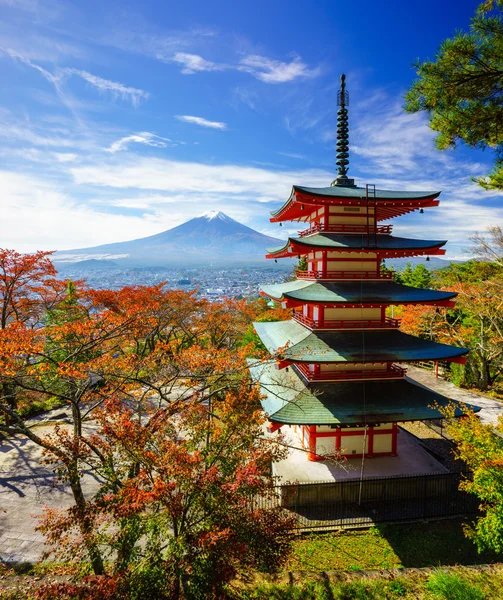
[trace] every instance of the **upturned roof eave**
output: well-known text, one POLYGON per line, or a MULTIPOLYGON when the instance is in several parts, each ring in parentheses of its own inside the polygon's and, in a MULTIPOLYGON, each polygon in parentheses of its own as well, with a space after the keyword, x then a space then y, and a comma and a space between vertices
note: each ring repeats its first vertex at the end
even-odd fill
MULTIPOLYGON (((405 240, 424 242, 424 245, 418 246, 413 246, 393 247, 384 245, 368 246, 342 246, 330 245, 330 238, 325 234, 315 234, 306 238, 288 237, 284 245, 280 247, 268 248, 266 256, 270 258, 278 257, 285 254, 296 254, 295 248, 298 247, 310 249, 345 252, 371 251, 394 252, 408 252, 434 250, 439 249, 447 243, 447 240, 415 240, 412 238, 402 238, 405 240), (313 240, 323 238, 329 241, 325 244, 313 243, 313 240), (288 252, 291 247, 292 252, 288 252)), ((383 241, 387 241, 395 239, 391 236, 383 236, 383 241)))
MULTIPOLYGON (((332 201, 337 199, 342 200, 346 200, 350 199, 357 200, 361 200, 365 198, 365 188, 347 188, 335 186, 326 188, 311 188, 303 186, 294 185, 288 198, 280 208, 270 212, 272 221, 286 211, 290 205, 296 202, 302 203, 296 197, 296 192, 307 194, 316 198, 325 199, 332 201), (348 189, 355 191, 361 190, 362 194, 358 195, 352 194, 350 195, 342 193, 348 189), (339 195, 333 194, 328 194, 327 190, 339 192, 339 195)), ((378 202, 387 202, 398 203, 402 201, 412 202, 413 201, 423 202, 429 200, 435 200, 441 193, 441 191, 431 191, 425 192, 381 190, 376 190, 377 195, 375 199, 378 202), (387 196, 386 194, 403 194, 393 197, 387 196)))
MULTIPOLYGON (((459 293, 450 291, 440 291, 429 289, 422 290, 421 295, 427 292, 431 293, 430 297, 411 299, 394 297, 392 292, 388 297, 366 296, 365 291, 360 288, 359 297, 342 297, 334 298, 334 293, 327 290, 325 296, 321 295, 317 297, 309 297, 309 288, 319 286, 320 282, 312 282, 304 280, 296 280, 301 284, 298 289, 291 289, 281 292, 281 288, 287 286, 289 282, 286 284, 277 284, 261 285, 260 289, 263 294, 276 301, 290 300, 295 302, 316 303, 345 304, 352 304, 356 303, 367 304, 420 304, 432 302, 440 302, 450 300, 456 297, 459 293)), ((400 284, 393 284, 398 285, 402 288, 408 288, 411 294, 417 293, 417 288, 400 284)), ((342 288, 353 282, 339 282, 339 284, 342 288)), ((392 288, 391 282, 385 282, 381 285, 385 285, 392 288)), ((368 283, 364 281, 364 286, 368 283)))
POLYGON ((397 330, 382 330, 378 332, 370 330, 313 331, 293 320, 276 322, 258 322, 253 323, 256 332, 264 345, 273 357, 281 351, 281 359, 292 363, 321 364, 347 364, 432 361, 441 360, 450 360, 462 357, 468 353, 468 349, 448 345, 421 339, 397 330))
MULTIPOLYGON (((259 364, 250 360, 250 372, 253 380, 260 384, 263 393, 262 406, 271 421, 283 424, 308 425, 336 425, 345 426, 389 422, 403 422, 441 418, 441 414, 432 405, 447 406, 451 399, 408 379, 398 381, 362 382, 335 382, 331 384, 306 385, 294 370, 280 372, 274 364, 259 364)), ((461 416, 463 412, 458 406, 455 416, 461 416)), ((481 407, 471 406, 472 411, 478 412, 481 407)))

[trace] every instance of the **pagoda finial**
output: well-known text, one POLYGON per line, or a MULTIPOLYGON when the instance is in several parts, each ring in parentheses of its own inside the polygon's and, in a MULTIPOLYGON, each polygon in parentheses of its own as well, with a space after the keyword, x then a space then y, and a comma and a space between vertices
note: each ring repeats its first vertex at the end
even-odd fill
POLYGON ((348 132, 348 111, 346 107, 349 105, 349 96, 347 91, 345 81, 346 77, 343 73, 340 78, 341 82, 341 86, 337 96, 337 103, 339 107, 337 119, 337 139, 336 146, 337 150, 336 159, 336 165, 338 165, 338 173, 336 179, 330 184, 332 186, 355 187, 354 179, 347 178, 349 160, 348 145, 349 141, 348 132))

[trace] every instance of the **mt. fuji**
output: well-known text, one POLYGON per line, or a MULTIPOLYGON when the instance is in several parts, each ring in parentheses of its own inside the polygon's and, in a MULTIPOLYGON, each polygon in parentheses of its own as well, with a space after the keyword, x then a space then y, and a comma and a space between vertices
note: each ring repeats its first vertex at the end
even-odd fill
POLYGON ((114 243, 88 248, 55 252, 54 262, 60 265, 93 260, 112 260, 118 266, 166 266, 189 265, 197 266, 213 263, 215 265, 228 263, 257 263, 265 261, 266 248, 281 244, 282 240, 262 234, 242 224, 220 211, 209 211, 178 226, 155 235, 131 241, 114 243))

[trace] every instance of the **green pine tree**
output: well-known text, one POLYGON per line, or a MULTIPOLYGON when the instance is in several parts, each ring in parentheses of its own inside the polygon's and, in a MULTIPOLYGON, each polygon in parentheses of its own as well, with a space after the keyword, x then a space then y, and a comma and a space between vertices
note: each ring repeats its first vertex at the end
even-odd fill
POLYGON ((471 147, 484 149, 488 147, 495 150, 494 168, 491 173, 475 180, 486 189, 503 189, 503 27, 502 12, 503 0, 488 0, 482 4, 471 21, 469 32, 459 31, 452 37, 443 41, 434 59, 423 62, 416 60, 415 67, 418 77, 407 93, 405 108, 408 112, 426 111, 429 115, 431 128, 437 132, 436 144, 439 149, 453 148, 461 141, 471 147))

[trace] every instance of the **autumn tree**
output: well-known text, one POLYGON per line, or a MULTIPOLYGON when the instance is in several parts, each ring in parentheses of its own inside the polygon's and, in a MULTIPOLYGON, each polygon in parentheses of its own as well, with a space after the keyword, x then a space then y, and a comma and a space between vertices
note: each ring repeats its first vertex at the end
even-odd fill
MULTIPOLYGON (((0 249, 0 330, 4 330, 8 327, 24 326, 34 328, 38 326, 46 311, 58 301, 65 286, 55 278, 57 273, 50 259, 52 252, 44 252, 40 251, 32 254, 21 254, 13 250, 5 249, 0 249)), ((12 383, 3 381, 1 393, 11 408, 16 409, 18 400, 17 389, 12 383)))
MULTIPOLYGON (((258 393, 243 379, 241 388, 222 395, 214 402, 211 418, 201 397, 196 395, 177 406, 173 404, 162 410, 148 411, 149 419, 137 420, 133 409, 125 409, 120 401, 111 399, 99 412, 100 425, 95 442, 103 453, 114 457, 115 475, 113 480, 101 461, 93 460, 93 470, 107 482, 89 509, 95 518, 94 539, 100 545, 110 567, 108 575, 116 580, 118 591, 136 590, 134 598, 165 598, 214 599, 226 598, 227 584, 239 574, 244 575, 251 570, 271 570, 281 565, 289 545, 292 520, 279 507, 269 465, 284 455, 278 443, 262 438, 263 417, 258 410, 258 393), (120 479, 119 487, 114 480, 118 474, 120 479)), ((64 561, 85 562, 86 556, 72 511, 47 511, 42 527, 56 547, 56 556, 64 561)))
POLYGON ((452 419, 454 406, 442 409, 447 419, 447 432, 456 444, 455 454, 467 464, 472 474, 462 482, 461 489, 477 496, 480 501, 480 509, 482 516, 478 517, 473 525, 465 524, 465 532, 475 543, 479 551, 488 549, 499 553, 503 553, 503 420, 501 416, 496 425, 482 423, 475 413, 468 410, 462 419, 452 419))
POLYGON ((472 250, 472 254, 481 261, 485 261, 498 268, 503 268, 503 231, 501 226, 492 226, 487 229, 486 235, 478 233, 474 234, 471 239, 473 243, 472 250))
POLYGON ((44 449, 45 459, 72 490, 74 504, 67 513, 48 512, 43 528, 51 540, 58 541, 58 550, 76 561, 89 564, 96 576, 124 577, 127 582, 155 557, 164 581, 168 581, 175 596, 183 588, 197 591, 212 574, 211 594, 244 565, 259 564, 258 545, 269 545, 279 560, 283 528, 287 528, 280 511, 260 509, 253 504, 253 496, 271 497, 273 487, 267 464, 281 454, 278 447, 262 439, 257 390, 249 382, 246 361, 250 349, 238 343, 256 311, 241 302, 227 302, 217 306, 196 298, 195 294, 166 289, 164 285, 95 291, 80 284, 67 283, 64 295, 47 311, 44 320, 35 328, 30 319, 20 322, 12 320, 0 332, 0 385, 13 387, 32 397, 57 397, 69 410, 69 423, 55 426, 50 434, 39 435, 29 427, 6 395, 0 396, 0 432, 23 436, 44 449), (98 474, 102 483, 97 496, 85 497, 83 481, 88 470, 98 474), (219 557, 225 548, 230 558, 224 565, 219 557), (190 571, 195 564, 199 565, 197 574, 190 571), (174 526, 179 535, 170 535, 174 526))

